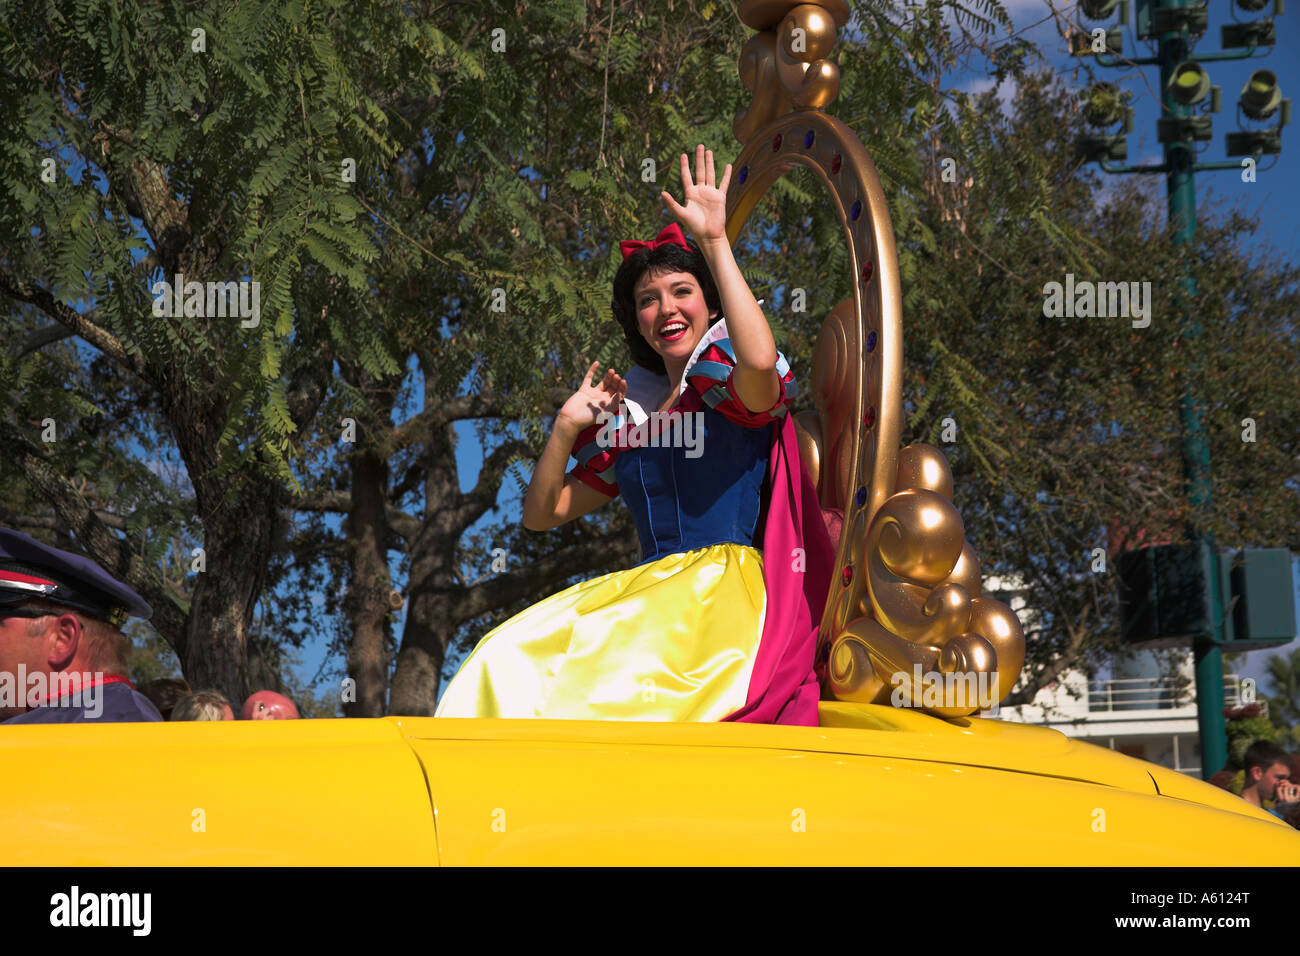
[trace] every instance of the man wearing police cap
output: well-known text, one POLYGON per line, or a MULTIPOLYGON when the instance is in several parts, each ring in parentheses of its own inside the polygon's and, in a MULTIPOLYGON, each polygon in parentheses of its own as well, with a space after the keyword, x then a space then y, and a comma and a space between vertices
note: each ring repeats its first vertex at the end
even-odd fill
POLYGON ((47 546, 23 533, 0 527, 0 720, 3 724, 147 721, 161 721, 158 711, 122 674, 130 643, 120 629, 130 614, 147 620, 153 611, 143 599, 88 558, 47 546))

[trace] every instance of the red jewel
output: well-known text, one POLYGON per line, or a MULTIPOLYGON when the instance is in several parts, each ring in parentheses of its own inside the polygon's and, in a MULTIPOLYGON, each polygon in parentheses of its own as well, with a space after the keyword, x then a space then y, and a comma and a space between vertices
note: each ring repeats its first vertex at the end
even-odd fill
POLYGON ((781 148, 783 140, 782 134, 778 133, 774 135, 772 142, 772 147, 773 151, 777 151, 781 148))
POLYGON ((874 424, 876 413, 874 406, 869 406, 864 416, 864 427, 870 429, 874 424))
POLYGON ((841 155, 837 153, 832 157, 831 164, 831 170, 832 174, 838 174, 842 164, 842 159, 841 155))
POLYGON ((852 565, 846 565, 842 572, 842 585, 847 586, 851 583, 853 575, 852 565))
POLYGON ((873 264, 870 260, 864 263, 861 272, 862 280, 864 283, 870 281, 873 273, 873 264))

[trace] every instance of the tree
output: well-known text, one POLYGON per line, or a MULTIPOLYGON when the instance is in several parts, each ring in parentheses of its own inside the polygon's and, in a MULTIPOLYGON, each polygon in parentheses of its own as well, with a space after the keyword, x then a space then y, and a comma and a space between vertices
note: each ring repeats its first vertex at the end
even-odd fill
MULTIPOLYGON (((365 315, 367 280, 362 264, 375 260, 373 232, 341 171, 347 158, 363 169, 386 165, 397 152, 384 103, 359 90, 359 75, 377 69, 413 70, 403 92, 435 95, 439 77, 466 72, 437 29, 400 11, 380 11, 362 23, 345 4, 129 5, 91 2, 47 10, 19 9, 4 17, 4 119, 0 153, 11 198, 0 215, 0 290, 18 309, 8 320, 25 333, 27 354, 61 342, 65 330, 93 349, 109 395, 131 396, 111 410, 85 394, 61 441, 41 449, 28 422, 50 417, 20 392, 0 434, 7 460, 82 546, 154 605, 154 625, 177 652, 190 679, 241 699, 247 689, 249 628, 294 479, 289 465, 294 438, 310 424, 330 385, 330 357, 344 351, 377 375, 397 371, 364 323, 341 323, 338 314, 365 315), (168 531, 197 518, 204 569, 182 594, 157 572, 157 540, 147 554, 138 512, 121 516, 127 535, 119 538, 97 512, 102 489, 81 489, 72 478, 89 443, 81 433, 89 417, 130 436, 135 413, 179 454, 192 498, 172 504, 168 531), (247 309, 235 321, 201 294, 176 315, 166 310, 177 275, 189 282, 234 282, 247 309)), ((136 487, 147 485, 142 461, 125 468, 136 487)))

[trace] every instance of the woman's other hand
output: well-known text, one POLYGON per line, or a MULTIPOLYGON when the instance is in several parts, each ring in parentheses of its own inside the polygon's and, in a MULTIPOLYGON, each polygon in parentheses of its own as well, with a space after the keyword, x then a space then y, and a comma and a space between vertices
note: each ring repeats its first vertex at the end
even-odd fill
POLYGON ((610 369, 597 384, 591 384, 593 376, 598 372, 599 362, 593 362, 584 376, 581 387, 568 399, 558 412, 557 418, 579 431, 597 422, 602 413, 615 414, 627 391, 627 384, 623 378, 610 369))
POLYGON ((713 153, 700 144, 697 148, 694 179, 690 173, 687 154, 681 154, 681 171, 685 194, 685 205, 679 205, 667 191, 660 193, 664 203, 687 231, 702 244, 726 240, 726 194, 731 174, 731 164, 726 165, 720 184, 716 179, 713 153))

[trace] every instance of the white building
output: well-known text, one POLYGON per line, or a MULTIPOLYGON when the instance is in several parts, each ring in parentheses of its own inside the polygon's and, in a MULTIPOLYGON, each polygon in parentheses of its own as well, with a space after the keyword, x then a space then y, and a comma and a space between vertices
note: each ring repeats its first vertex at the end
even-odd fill
MULTIPOLYGON (((1091 680, 1082 671, 1072 670, 1037 692, 1031 704, 1000 708, 996 718, 1048 727, 1061 733, 1200 778, 1201 773, 1193 658, 1191 650, 1132 651, 1113 660, 1111 677, 1091 680)), ((985 580, 985 594, 1010 605, 1028 631, 1033 615, 1011 582, 992 577, 985 580)), ((1236 674, 1224 676, 1224 706, 1240 706, 1242 682, 1236 674)))

